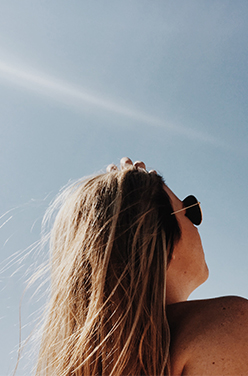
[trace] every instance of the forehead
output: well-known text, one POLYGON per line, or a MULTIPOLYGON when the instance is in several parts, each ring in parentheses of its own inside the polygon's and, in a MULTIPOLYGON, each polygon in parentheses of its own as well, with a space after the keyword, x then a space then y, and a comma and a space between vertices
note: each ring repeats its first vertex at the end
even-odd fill
POLYGON ((174 209, 174 210, 178 210, 182 208, 183 204, 182 202, 169 187, 165 184, 164 184, 163 188, 170 198, 172 205, 174 209))

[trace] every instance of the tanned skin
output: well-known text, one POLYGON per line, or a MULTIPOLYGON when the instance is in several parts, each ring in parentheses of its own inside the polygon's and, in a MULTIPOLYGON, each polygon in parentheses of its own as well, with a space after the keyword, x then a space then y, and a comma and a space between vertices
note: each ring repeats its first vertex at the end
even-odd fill
POLYGON ((248 376, 248 301, 242 298, 230 296, 207 300, 191 301, 178 303, 168 306, 168 316, 171 332, 171 352, 172 375, 175 376, 184 375, 197 376, 201 375, 218 376, 248 376))

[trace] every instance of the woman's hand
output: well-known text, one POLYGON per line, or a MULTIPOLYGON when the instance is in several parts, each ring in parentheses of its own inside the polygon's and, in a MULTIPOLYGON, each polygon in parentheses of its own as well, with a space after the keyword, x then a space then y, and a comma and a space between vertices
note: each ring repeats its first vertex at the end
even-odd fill
MULTIPOLYGON (((131 159, 127 157, 123 157, 120 161, 120 169, 122 170, 131 166, 135 167, 135 168, 144 172, 147 172, 145 163, 141 161, 137 161, 133 163, 131 159)), ((115 164, 111 164, 106 168, 107 172, 118 170, 118 168, 115 164)), ((149 173, 158 173, 154 170, 150 170, 149 173)))

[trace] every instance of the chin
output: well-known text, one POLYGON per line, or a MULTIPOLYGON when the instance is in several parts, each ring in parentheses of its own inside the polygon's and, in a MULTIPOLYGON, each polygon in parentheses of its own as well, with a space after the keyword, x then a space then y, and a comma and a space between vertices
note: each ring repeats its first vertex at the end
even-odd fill
POLYGON ((198 286, 202 285, 207 280, 209 276, 209 270, 207 265, 205 261, 204 265, 201 275, 200 282, 199 280, 199 284, 198 286))

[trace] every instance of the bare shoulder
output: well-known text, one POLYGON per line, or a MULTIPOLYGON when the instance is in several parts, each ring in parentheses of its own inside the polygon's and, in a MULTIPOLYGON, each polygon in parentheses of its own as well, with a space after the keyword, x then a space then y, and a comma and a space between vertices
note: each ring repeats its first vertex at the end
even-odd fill
POLYGON ((230 296, 213 299, 183 302, 168 306, 168 318, 171 330, 171 358, 173 375, 197 375, 201 374, 206 375, 248 375, 248 300, 238 297, 230 296))

